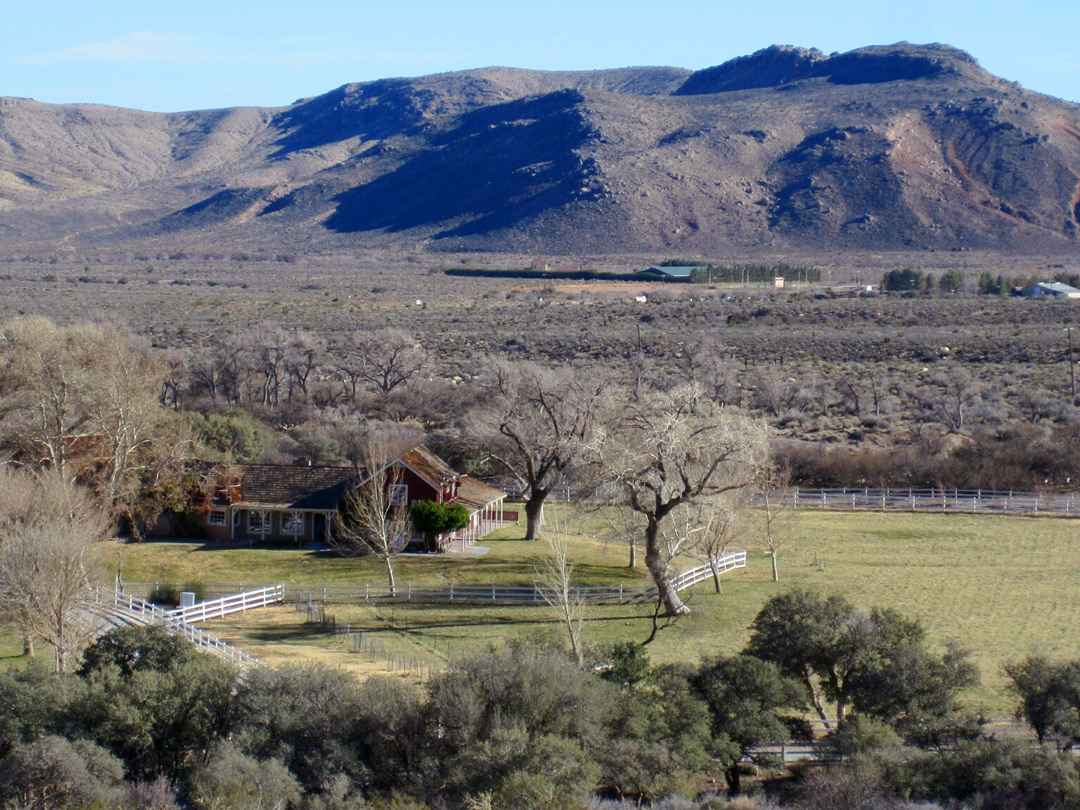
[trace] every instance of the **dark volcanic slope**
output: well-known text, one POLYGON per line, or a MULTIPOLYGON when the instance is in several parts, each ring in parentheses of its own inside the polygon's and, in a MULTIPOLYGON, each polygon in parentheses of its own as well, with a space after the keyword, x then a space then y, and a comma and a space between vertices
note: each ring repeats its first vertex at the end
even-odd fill
POLYGON ((62 240, 107 244, 149 240, 434 249, 610 253, 657 251, 718 255, 727 249, 894 249, 966 247, 1026 251, 1062 251, 1080 241, 1080 107, 1031 92, 987 74, 970 56, 947 46, 902 44, 828 56, 814 50, 774 47, 695 73, 664 67, 559 74, 498 68, 356 84, 276 110, 240 109, 162 115, 92 106, 51 106, 21 99, 0 99, 0 244, 62 240))

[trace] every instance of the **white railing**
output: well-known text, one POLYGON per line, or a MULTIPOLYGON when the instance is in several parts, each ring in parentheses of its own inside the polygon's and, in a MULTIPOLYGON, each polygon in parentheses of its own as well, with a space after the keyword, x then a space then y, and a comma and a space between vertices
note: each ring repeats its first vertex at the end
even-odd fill
POLYGON ((244 668, 258 665, 258 660, 249 654, 200 629, 181 622, 176 622, 164 627, 169 631, 185 637, 200 649, 215 655, 229 662, 244 668))
POLYGON ((713 576, 715 563, 715 573, 719 575, 738 568, 745 568, 747 563, 747 554, 745 550, 726 553, 716 558, 713 563, 707 562, 701 565, 683 572, 672 580, 676 590, 682 590, 697 584, 713 576))
MULTIPOLYGON (((1080 493, 1051 493, 958 489, 876 488, 849 488, 794 489, 772 493, 771 498, 774 502, 795 507, 840 511, 861 510, 987 514, 1038 515, 1069 517, 1080 517, 1080 493)), ((754 502, 761 503, 763 496, 759 492, 752 497, 754 502)))
POLYGON ((188 607, 176 609, 167 613, 169 617, 188 624, 218 618, 256 608, 282 602, 285 594, 285 585, 279 584, 250 591, 238 593, 198 603, 188 607))
MULTIPOLYGON (((386 585, 319 585, 286 584, 260 589, 267 591, 280 588, 283 599, 329 603, 387 602, 537 605, 545 604, 541 593, 534 585, 445 585, 435 586, 400 584, 392 589, 386 585)), ((656 586, 619 584, 615 585, 573 587, 572 594, 584 603, 595 605, 636 603, 656 598, 656 586)), ((676 590, 683 590, 712 576, 712 566, 707 562, 674 576, 672 580, 676 590)), ((746 566, 746 551, 732 551, 716 559, 718 573, 723 573, 746 566)), ((246 586, 229 584, 201 585, 205 593, 233 592, 246 586)), ((149 591, 162 587, 160 583, 129 583, 128 587, 149 591)))
POLYGON ((102 608, 103 618, 114 626, 130 623, 129 619, 134 618, 143 624, 160 626, 168 632, 184 636, 198 648, 244 668, 259 664, 257 659, 211 634, 187 624, 177 611, 167 611, 135 595, 119 590, 108 591, 102 588, 95 588, 94 595, 95 602, 102 608))

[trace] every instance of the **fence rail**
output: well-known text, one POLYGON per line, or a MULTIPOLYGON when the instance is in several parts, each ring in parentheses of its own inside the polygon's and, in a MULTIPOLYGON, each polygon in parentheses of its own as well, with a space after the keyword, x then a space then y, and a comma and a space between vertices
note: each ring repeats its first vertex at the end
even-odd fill
MULTIPOLYGON (((772 493, 770 497, 774 502, 799 508, 813 508, 837 511, 861 510, 985 514, 1036 515, 1080 517, 1080 493, 1050 493, 953 489, 879 488, 823 488, 819 489, 795 489, 772 493)), ((751 499, 756 503, 763 502, 763 496, 759 492, 751 499)))
MULTIPOLYGON (((284 584, 270 587, 280 589, 281 599, 330 603, 387 602, 534 605, 544 605, 543 594, 536 586, 462 585, 432 586, 401 584, 392 589, 387 585, 368 584, 355 586, 340 585, 284 584)), ((572 589, 572 594, 587 605, 613 605, 638 603, 655 599, 657 594, 655 586, 617 585, 578 587, 572 589)), ((677 590, 684 590, 712 576, 712 564, 707 562, 674 576, 672 582, 677 590)), ((733 551, 718 557, 715 562, 719 574, 746 567, 746 551, 733 551)), ((252 586, 241 584, 202 584, 203 592, 210 594, 232 594, 252 586)), ((163 583, 127 583, 128 588, 147 593, 163 587, 163 583)))
POLYGON ((94 597, 96 603, 102 610, 106 621, 115 626, 135 623, 160 626, 170 633, 182 635, 202 650, 244 668, 259 664, 256 658, 209 633, 186 623, 177 611, 167 611, 140 597, 124 591, 96 588, 94 597))
POLYGON ((217 618, 284 601, 285 585, 279 584, 250 591, 243 591, 226 596, 202 602, 183 608, 179 608, 168 613, 171 618, 179 619, 182 623, 194 623, 217 618))

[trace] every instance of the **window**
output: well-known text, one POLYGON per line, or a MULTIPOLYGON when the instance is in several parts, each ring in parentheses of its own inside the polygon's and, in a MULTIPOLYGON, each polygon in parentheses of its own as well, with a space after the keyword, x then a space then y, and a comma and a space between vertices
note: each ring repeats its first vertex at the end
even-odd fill
POLYGON ((209 525, 218 526, 222 526, 226 525, 226 511, 223 509, 214 509, 209 512, 207 520, 209 525))
POLYGON ((405 484, 388 484, 388 497, 389 505, 403 506, 407 504, 408 494, 408 486, 405 484))
POLYGON ((248 533, 268 534, 271 530, 270 517, 268 512, 249 511, 248 516, 248 533))
POLYGON ((288 512, 284 519, 282 527, 282 533, 297 536, 304 534, 304 516, 302 512, 288 512))

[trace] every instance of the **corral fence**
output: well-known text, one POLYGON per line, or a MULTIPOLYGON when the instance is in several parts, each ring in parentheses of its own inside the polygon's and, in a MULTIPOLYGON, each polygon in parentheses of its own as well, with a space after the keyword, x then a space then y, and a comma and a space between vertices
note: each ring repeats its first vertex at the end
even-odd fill
POLYGON ((97 587, 94 591, 94 602, 102 609, 101 616, 112 626, 154 625, 163 627, 168 632, 185 637, 198 648, 243 668, 259 664, 256 658, 209 633, 186 623, 180 611, 168 611, 136 595, 120 590, 109 590, 97 587))
POLYGON ((265 606, 283 601, 285 596, 285 585, 279 584, 248 591, 235 592, 229 595, 183 607, 168 612, 169 617, 185 623, 201 622, 265 606))
MULTIPOLYGON (((533 585, 472 585, 456 584, 437 586, 401 584, 392 589, 387 585, 285 584, 272 587, 281 589, 278 601, 336 603, 395 603, 399 602, 522 605, 545 605, 543 590, 533 585)), ((571 589, 571 597, 587 605, 609 605, 636 604, 653 601, 657 598, 656 586, 614 585, 576 587, 571 589)), ((713 563, 707 562, 673 576, 672 583, 677 590, 684 590, 713 576, 713 563)), ((742 550, 725 553, 715 560, 717 573, 722 574, 746 566, 747 552, 742 550)), ((238 584, 204 584, 199 587, 207 594, 235 594, 252 585, 238 584)), ((160 583, 127 583, 127 589, 145 593, 178 586, 160 583)))
MULTIPOLYGON (((1048 493, 967 489, 865 488, 850 488, 793 489, 771 493, 770 500, 778 504, 801 508, 813 508, 836 511, 851 511, 855 510, 1059 516, 1064 517, 1080 517, 1080 493, 1048 493)), ((761 504, 765 497, 760 493, 754 493, 752 503, 761 504)))

